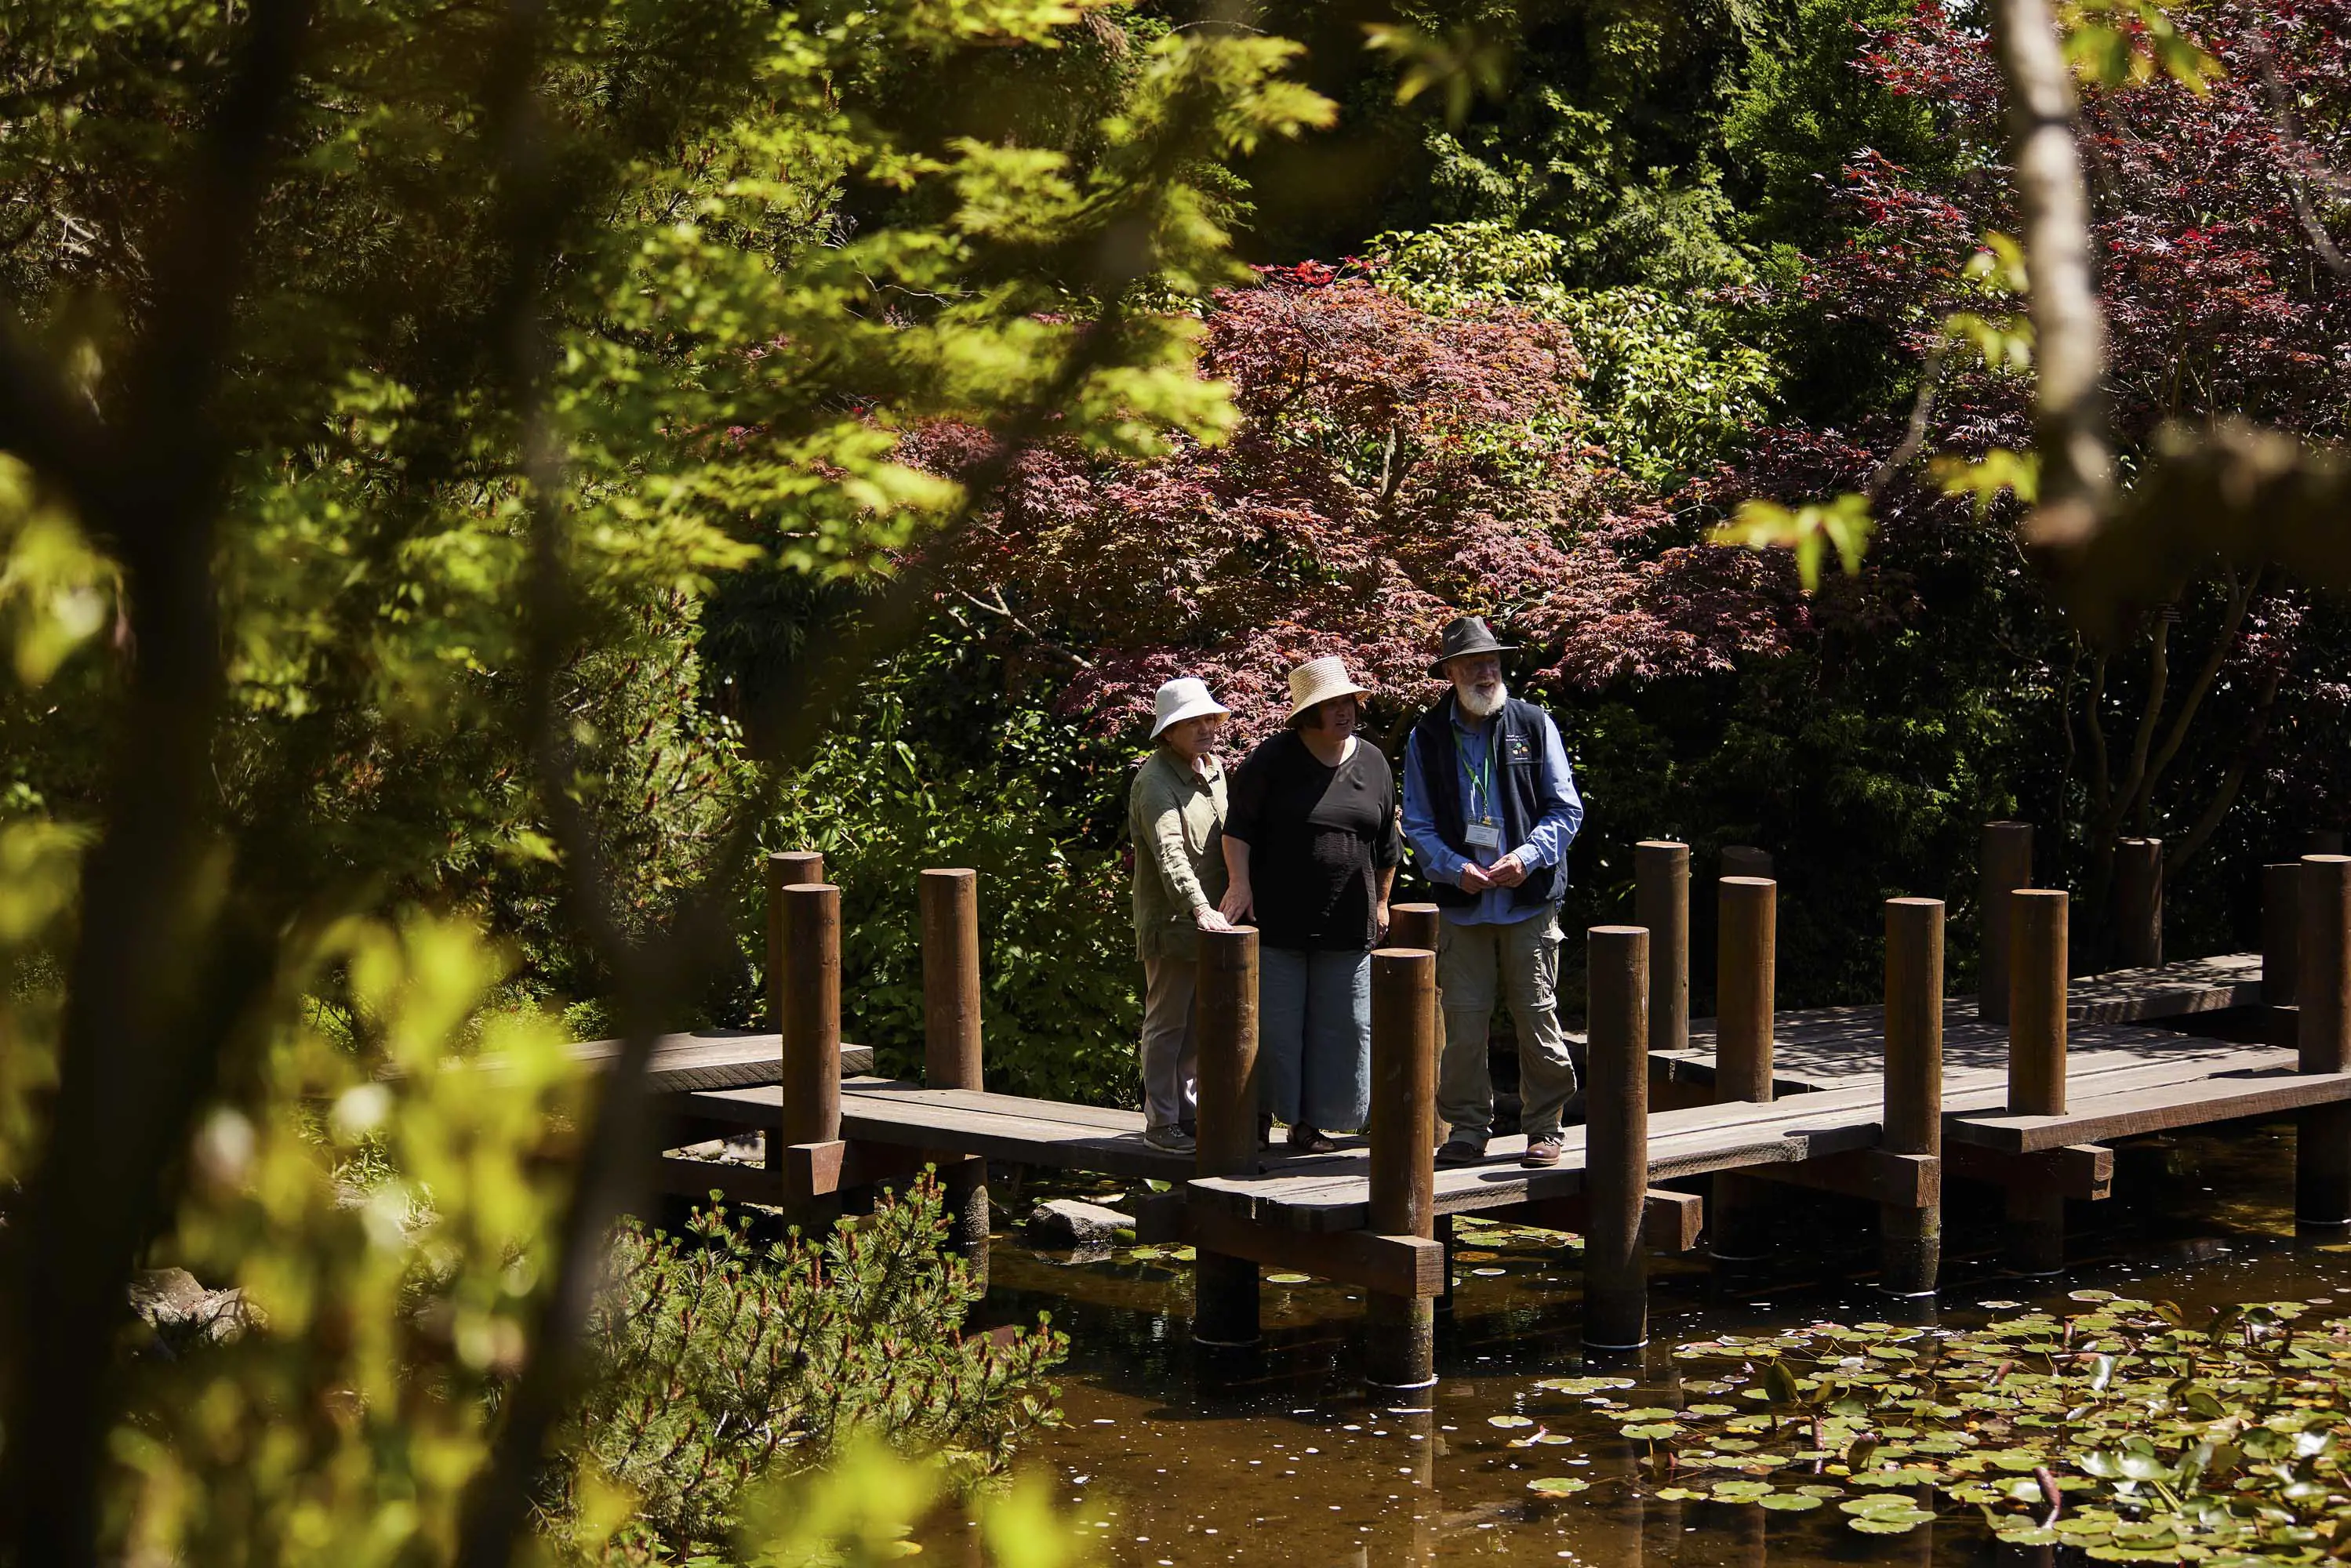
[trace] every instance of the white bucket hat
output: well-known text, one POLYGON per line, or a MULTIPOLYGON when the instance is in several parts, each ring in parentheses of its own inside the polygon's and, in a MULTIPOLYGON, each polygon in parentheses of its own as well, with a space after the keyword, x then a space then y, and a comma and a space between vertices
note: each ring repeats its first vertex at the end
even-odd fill
POLYGON ((1336 655, 1312 660, 1293 669, 1288 675, 1291 704, 1289 716, 1293 719, 1312 706, 1343 695, 1368 694, 1369 688, 1355 684, 1349 675, 1343 660, 1336 655))
POLYGON ((1150 737, 1155 741, 1170 726, 1191 718, 1211 715, 1226 715, 1230 711, 1215 701, 1203 680, 1192 677, 1180 677, 1165 683, 1157 689, 1155 698, 1155 726, 1150 737))

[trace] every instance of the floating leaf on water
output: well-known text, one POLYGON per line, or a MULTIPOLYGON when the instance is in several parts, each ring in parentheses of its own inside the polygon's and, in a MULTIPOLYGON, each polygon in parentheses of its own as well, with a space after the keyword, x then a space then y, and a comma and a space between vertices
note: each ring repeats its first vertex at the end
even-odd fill
POLYGON ((1779 1511, 1808 1511, 1823 1507, 1823 1500, 1821 1497, 1805 1493, 1776 1492, 1770 1496, 1758 1499, 1758 1503, 1763 1508, 1779 1511))
POLYGON ((1657 1490, 1653 1496, 1665 1500, 1705 1500, 1707 1494, 1685 1487, 1672 1486, 1657 1490))
POLYGON ((1589 1480, 1575 1477, 1547 1477, 1531 1479, 1527 1484, 1528 1490, 1541 1494, 1553 1496, 1568 1496, 1586 1490, 1592 1484, 1589 1480))
POLYGON ((1667 1439, 1677 1435, 1684 1429, 1677 1423, 1670 1422, 1633 1423, 1621 1428, 1621 1435, 1629 1438, 1652 1441, 1667 1439))
POLYGON ((1174 1249, 1165 1255, 1176 1261, 1188 1262, 1196 1260, 1197 1254, 1196 1247, 1185 1245, 1174 1249))
POLYGON ((1931 1522, 1935 1515, 1922 1511, 1915 1511, 1907 1515, 1874 1515, 1851 1518, 1847 1521, 1849 1527, 1857 1531, 1872 1534, 1896 1534, 1907 1533, 1923 1524, 1931 1522))
POLYGON ((1735 1385, 1719 1381, 1685 1380, 1681 1385, 1684 1392, 1708 1396, 1716 1396, 1731 1392, 1735 1385))
POLYGON ((1630 1420, 1664 1420, 1675 1418, 1682 1413, 1667 1407, 1647 1406, 1623 1412, 1624 1418, 1630 1420))
POLYGON ((1715 1482, 1710 1490, 1713 1499, 1728 1502, 1753 1502, 1772 1494, 1775 1489, 1768 1482, 1757 1480, 1732 1480, 1715 1482))
POLYGON ((1684 1414, 1690 1416, 1715 1417, 1733 1415, 1737 1413, 1735 1406, 1715 1404, 1702 1404, 1688 1406, 1684 1414))
POLYGON ((1499 1428, 1510 1429, 1531 1427, 1534 1423, 1531 1418, 1522 1415, 1510 1414, 1491 1416, 1487 1418, 1489 1425, 1499 1428))
POLYGON ((1266 1282, 1270 1284, 1289 1286, 1311 1283, 1311 1276, 1301 1273, 1286 1272, 1266 1276, 1266 1282))
POLYGON ((1558 1393, 1581 1396, 1635 1386, 1635 1382, 1629 1378, 1611 1376, 1589 1376, 1583 1377, 1542 1379, 1534 1385, 1538 1388, 1558 1393))
POLYGON ((1479 1267, 1469 1271, 1476 1277, 1500 1277, 1507 1273, 1506 1270, 1497 1267, 1479 1267))
POLYGON ((2108 1302, 2116 1300, 2116 1293, 2108 1291, 2091 1289, 2070 1291, 2068 1299, 2087 1302, 2108 1302))

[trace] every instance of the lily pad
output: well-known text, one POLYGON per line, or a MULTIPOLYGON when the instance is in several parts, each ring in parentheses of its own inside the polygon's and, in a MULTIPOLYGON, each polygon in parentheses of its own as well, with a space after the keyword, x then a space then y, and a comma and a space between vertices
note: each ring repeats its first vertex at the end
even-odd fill
POLYGON ((1531 1479, 1526 1484, 1529 1490, 1550 1496, 1570 1496, 1588 1490, 1592 1484, 1588 1479, 1577 1477, 1547 1477, 1531 1479))
POLYGON ((1489 1425, 1499 1428, 1510 1429, 1527 1427, 1534 1425, 1533 1419, 1522 1415, 1507 1414, 1491 1416, 1487 1418, 1489 1425))
POLYGON ((1817 1510, 1824 1505, 1822 1498, 1805 1493, 1775 1492, 1770 1496, 1757 1499, 1759 1505, 1768 1510, 1793 1512, 1817 1510))

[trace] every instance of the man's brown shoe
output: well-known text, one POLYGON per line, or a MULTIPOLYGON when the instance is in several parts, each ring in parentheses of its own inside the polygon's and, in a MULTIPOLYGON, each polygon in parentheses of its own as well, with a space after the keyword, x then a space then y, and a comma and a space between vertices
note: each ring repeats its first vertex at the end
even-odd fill
POLYGON ((1537 1168, 1555 1166, 1561 1162, 1563 1151, 1562 1140, 1558 1134, 1552 1134, 1531 1138, 1521 1158, 1521 1166, 1537 1168))

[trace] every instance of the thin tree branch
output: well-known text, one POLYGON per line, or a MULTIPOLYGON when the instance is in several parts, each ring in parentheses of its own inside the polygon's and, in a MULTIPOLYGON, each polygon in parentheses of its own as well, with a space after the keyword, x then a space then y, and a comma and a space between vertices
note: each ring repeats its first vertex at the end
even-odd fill
POLYGON ((2039 501, 2024 525, 2028 540, 2043 549, 2065 553, 2086 542, 2108 516, 2115 492, 2110 411, 2102 383, 2105 352, 2105 323, 2095 280, 2090 205, 2076 132, 2077 103, 2073 78, 2047 0, 1994 0, 1992 31, 2008 96, 2014 174, 2022 206, 2038 369, 2035 407, 2036 444, 2042 459, 2039 501))
POLYGON ((2150 800, 2159 781, 2183 745, 2194 719, 2229 655, 2235 650, 2249 605, 2261 580, 2262 570, 2257 567, 2248 579, 2241 580, 2235 567, 2227 568, 2228 604, 2220 630, 2150 765, 2143 799, 2150 800))
POLYGON ((1917 458, 1926 441, 1948 358, 1947 343, 1938 338, 1928 355, 1902 442, 1873 471, 1865 485, 1865 493, 1875 500, 1917 458))

